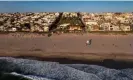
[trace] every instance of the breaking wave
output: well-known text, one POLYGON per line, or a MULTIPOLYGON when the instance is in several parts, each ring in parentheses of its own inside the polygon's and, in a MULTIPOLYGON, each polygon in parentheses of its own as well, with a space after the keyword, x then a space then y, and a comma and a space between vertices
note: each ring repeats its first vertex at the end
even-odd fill
MULTIPOLYGON (((40 61, 36 60, 22 59, 18 58, 4 57, 0 57, 0 72, 2 73, 6 73, 17 76, 22 76, 27 79, 36 80, 133 80, 133 68, 121 69, 112 69, 101 66, 96 65, 78 64, 61 64, 57 62, 40 61)), ((0 80, 2 80, 1 77, 0 80)))

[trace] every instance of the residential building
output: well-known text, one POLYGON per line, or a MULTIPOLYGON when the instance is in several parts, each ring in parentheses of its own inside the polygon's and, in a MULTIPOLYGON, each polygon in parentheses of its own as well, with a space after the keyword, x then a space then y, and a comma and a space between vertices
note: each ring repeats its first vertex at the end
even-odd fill
POLYGON ((122 31, 130 31, 130 26, 128 25, 121 25, 120 27, 122 31))
POLYGON ((110 29, 110 23, 102 23, 100 26, 100 31, 109 31, 110 29))
POLYGON ((109 31, 121 31, 120 27, 117 25, 110 25, 109 31))
POLYGON ((73 31, 82 31, 83 30, 81 26, 77 25, 69 25, 68 29, 70 32, 73 31))

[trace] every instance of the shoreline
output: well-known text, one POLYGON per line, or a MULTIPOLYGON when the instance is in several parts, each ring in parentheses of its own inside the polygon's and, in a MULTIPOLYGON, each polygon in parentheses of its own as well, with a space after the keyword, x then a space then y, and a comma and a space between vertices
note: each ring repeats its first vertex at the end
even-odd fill
POLYGON ((26 58, 31 57, 31 58, 34 57, 32 58, 37 57, 39 60, 39 58, 43 59, 47 58, 45 59, 49 58, 47 59, 52 58, 58 58, 56 59, 60 58, 58 59, 62 58, 61 59, 63 58, 75 60, 86 61, 97 61, 101 62, 107 59, 107 60, 109 59, 117 61, 120 61, 133 62, 133 56, 132 58, 133 54, 131 53, 81 53, 75 52, 77 53, 67 52, 36 52, 32 51, 26 52, 21 51, 23 52, 13 52, 3 53, 5 54, 0 53, 0 57, 28 57, 26 58))
POLYGON ((56 62, 60 64, 81 64, 94 65, 103 66, 107 68, 116 69, 122 69, 133 68, 133 60, 131 61, 119 60, 109 59, 105 59, 101 61, 99 60, 93 60, 95 59, 91 60, 79 59, 70 58, 56 57, 50 57, 52 58, 48 57, 41 57, 33 56, 35 57, 31 56, 14 56, 13 58, 23 59, 36 60, 41 61, 56 62))

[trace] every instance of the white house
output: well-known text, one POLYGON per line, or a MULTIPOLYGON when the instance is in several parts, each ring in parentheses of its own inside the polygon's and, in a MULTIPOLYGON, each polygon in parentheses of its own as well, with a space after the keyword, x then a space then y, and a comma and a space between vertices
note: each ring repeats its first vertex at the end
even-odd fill
POLYGON ((130 31, 130 26, 126 25, 121 25, 120 28, 124 31, 130 31))
POLYGON ((4 31, 4 29, 5 31, 4 26, 0 26, 0 31, 4 31))
POLYGON ((111 25, 109 29, 109 31, 121 31, 120 27, 116 25, 111 25))
POLYGON ((100 29, 101 27, 103 31, 109 31, 110 29, 110 25, 112 24, 108 23, 103 23, 100 25, 100 29))
POLYGON ((11 27, 13 28, 9 28, 8 31, 12 31, 13 32, 17 31, 17 28, 11 27))
POLYGON ((70 25, 70 23, 65 23, 58 26, 64 26, 62 27, 70 25))
POLYGON ((87 25, 95 25, 99 24, 95 21, 89 21, 84 23, 87 25))
POLYGON ((113 16, 104 16, 105 20, 109 20, 110 19, 111 21, 112 17, 113 16))
POLYGON ((47 32, 49 31, 49 27, 47 26, 43 27, 44 30, 42 31, 47 32))
POLYGON ((122 17, 116 17, 116 19, 120 21, 124 21, 126 19, 122 17))
POLYGON ((122 23, 129 23, 129 20, 125 19, 120 21, 122 23))

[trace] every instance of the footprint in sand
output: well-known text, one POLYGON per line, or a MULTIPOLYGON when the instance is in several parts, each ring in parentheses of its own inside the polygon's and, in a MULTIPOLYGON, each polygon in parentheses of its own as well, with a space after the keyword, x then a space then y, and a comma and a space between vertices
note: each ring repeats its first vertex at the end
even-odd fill
POLYGON ((54 47, 56 47, 56 44, 53 44, 54 47))
POLYGON ((118 47, 116 44, 115 47, 118 47))
POLYGON ((131 43, 130 46, 131 47, 132 47, 131 43))
POLYGON ((112 44, 113 46, 115 45, 113 44, 112 44))

